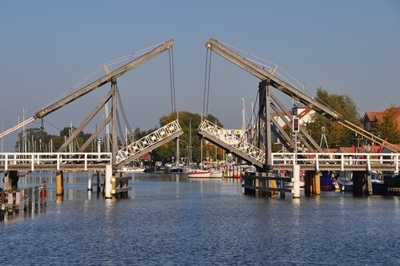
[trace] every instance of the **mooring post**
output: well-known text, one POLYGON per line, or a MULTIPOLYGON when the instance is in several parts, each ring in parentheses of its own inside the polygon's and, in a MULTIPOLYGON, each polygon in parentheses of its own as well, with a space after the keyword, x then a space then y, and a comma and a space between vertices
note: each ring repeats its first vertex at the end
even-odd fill
POLYGON ((88 178, 87 189, 88 191, 92 191, 92 178, 93 174, 92 171, 88 171, 88 178))
POLYGON ((26 211, 28 206, 28 188, 24 188, 23 193, 23 197, 24 201, 23 199, 24 207, 24 211, 26 211))
POLYGON ((5 211, 6 206, 5 203, 5 191, 2 191, 0 194, 0 201, 1 205, 0 212, 0 222, 4 221, 5 211))
POLYGON ((56 200, 57 202, 61 202, 63 199, 64 192, 63 181, 63 172, 61 171, 57 171, 56 174, 56 200))
POLYGON ((9 191, 7 197, 8 201, 7 199, 7 206, 9 216, 11 213, 12 215, 13 209, 13 193, 9 191))
POLYGON ((104 195, 107 199, 112 197, 111 193, 112 187, 111 185, 113 172, 112 170, 112 166, 110 165, 106 165, 105 175, 104 190, 104 195))
POLYGON ((37 205, 39 200, 39 188, 40 187, 36 186, 34 188, 34 195, 35 205, 37 205))
POLYGON ((321 193, 321 189, 320 176, 320 172, 315 172, 314 180, 315 194, 316 195, 320 195, 321 193))
POLYGON ((47 184, 45 180, 42 185, 43 189, 43 200, 46 204, 47 200, 47 184))
MULTIPOLYGON (((274 180, 270 180, 270 188, 277 189, 277 184, 276 180, 272 179, 274 180)), ((277 191, 271 191, 271 194, 274 195, 278 193, 277 191)), ((271 171, 270 174, 272 176, 274 176, 271 171)))
POLYGON ((98 193, 101 192, 101 175, 100 171, 97 171, 97 191, 98 193))
POLYGON ((15 192, 15 208, 16 212, 19 212, 20 208, 21 194, 19 189, 18 188, 15 192))
POLYGON ((33 192, 33 188, 31 187, 29 187, 28 197, 28 201, 29 209, 33 208, 32 207, 32 202, 33 192))
POLYGON ((2 211, 6 210, 5 209, 6 204, 5 195, 5 191, 2 191, 0 196, 0 200, 1 206, 0 206, 2 211))
POLYGON ((293 164, 293 181, 292 179, 293 185, 293 189, 292 194, 293 192, 293 198, 299 198, 300 196, 300 165, 295 164, 294 166, 293 164))

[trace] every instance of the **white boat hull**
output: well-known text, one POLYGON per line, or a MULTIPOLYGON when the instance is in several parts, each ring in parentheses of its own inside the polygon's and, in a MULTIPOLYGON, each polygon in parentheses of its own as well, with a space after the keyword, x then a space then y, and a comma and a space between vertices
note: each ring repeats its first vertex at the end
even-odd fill
POLYGON ((210 178, 222 178, 223 176, 223 172, 219 170, 212 170, 210 174, 210 178))
POLYGON ((126 167, 122 168, 121 170, 118 171, 121 172, 144 172, 145 168, 124 168, 126 167))
POLYGON ((210 178, 211 172, 211 171, 200 170, 197 170, 193 171, 187 173, 188 178, 210 178))

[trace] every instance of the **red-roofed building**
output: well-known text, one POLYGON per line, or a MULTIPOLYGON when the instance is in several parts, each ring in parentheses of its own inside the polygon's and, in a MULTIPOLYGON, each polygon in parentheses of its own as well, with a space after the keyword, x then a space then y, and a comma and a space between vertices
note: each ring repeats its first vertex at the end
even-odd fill
MULTIPOLYGON (((363 130, 364 129, 368 131, 372 131, 371 130, 374 126, 376 124, 381 120, 384 114, 384 111, 370 111, 366 112, 361 120, 363 126, 363 130)), ((400 130, 400 107, 395 107, 394 109, 396 110, 397 114, 397 118, 396 118, 399 130, 400 130)))

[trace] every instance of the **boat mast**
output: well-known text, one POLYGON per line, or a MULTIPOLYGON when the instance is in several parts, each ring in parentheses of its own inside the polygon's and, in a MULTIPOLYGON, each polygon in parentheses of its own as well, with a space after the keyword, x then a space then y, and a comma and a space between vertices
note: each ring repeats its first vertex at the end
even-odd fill
MULTIPOLYGON (((179 152, 179 135, 177 138, 176 156, 176 165, 178 168, 180 163, 179 152)), ((177 120, 179 124, 179 112, 177 109, 177 120)))
POLYGON ((191 130, 191 119, 190 117, 189 133, 189 147, 188 162, 188 166, 190 166, 190 164, 192 161, 192 137, 191 133, 192 135, 191 130))
POLYGON ((243 103, 242 112, 242 128, 241 137, 243 137, 245 133, 246 127, 245 111, 245 105, 244 98, 242 98, 243 103))

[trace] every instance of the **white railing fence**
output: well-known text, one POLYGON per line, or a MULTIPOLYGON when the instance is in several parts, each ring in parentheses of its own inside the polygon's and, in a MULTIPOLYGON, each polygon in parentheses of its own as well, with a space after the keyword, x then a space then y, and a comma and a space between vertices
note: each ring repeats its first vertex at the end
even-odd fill
POLYGON ((30 165, 30 170, 35 172, 35 166, 42 165, 51 164, 56 165, 57 170, 60 170, 60 165, 67 164, 80 164, 84 166, 84 170, 87 170, 87 165, 94 164, 111 164, 111 153, 100 153, 96 152, 90 153, 83 152, 69 153, 48 153, 44 152, 36 153, 20 153, 6 152, 4 153, 0 153, 0 166, 4 166, 4 170, 7 171, 10 165, 30 165))

